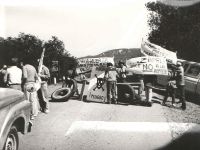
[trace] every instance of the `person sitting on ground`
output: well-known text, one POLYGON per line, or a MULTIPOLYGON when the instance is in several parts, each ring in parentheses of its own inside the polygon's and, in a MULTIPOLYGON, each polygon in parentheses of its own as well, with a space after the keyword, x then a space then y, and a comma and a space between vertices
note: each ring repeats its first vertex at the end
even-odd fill
POLYGON ((115 66, 114 68, 112 63, 107 63, 107 68, 106 68, 104 77, 106 81, 107 87, 107 100, 108 102, 106 103, 115 103, 116 105, 117 101, 117 85, 116 87, 117 79, 118 75, 115 66))

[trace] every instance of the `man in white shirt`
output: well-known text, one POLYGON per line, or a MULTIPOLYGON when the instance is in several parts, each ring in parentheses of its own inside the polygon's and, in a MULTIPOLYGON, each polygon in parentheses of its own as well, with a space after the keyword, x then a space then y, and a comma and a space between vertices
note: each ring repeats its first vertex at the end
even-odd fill
POLYGON ((17 67, 18 59, 16 58, 12 58, 11 62, 12 64, 11 63, 12 67, 11 65, 7 70, 7 78, 8 76, 7 82, 9 85, 9 87, 17 90, 21 90, 21 85, 22 75, 22 71, 21 69, 17 67))

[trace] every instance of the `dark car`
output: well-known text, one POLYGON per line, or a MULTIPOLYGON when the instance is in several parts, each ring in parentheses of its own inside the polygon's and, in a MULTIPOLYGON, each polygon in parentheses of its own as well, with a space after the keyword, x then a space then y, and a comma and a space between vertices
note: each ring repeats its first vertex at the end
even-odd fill
POLYGON ((25 100, 24 95, 21 91, 16 90, 7 88, 0 88, 0 150, 16 150, 18 149, 19 141, 18 132, 20 132, 23 134, 29 132, 32 124, 30 121, 31 105, 29 101, 25 100))

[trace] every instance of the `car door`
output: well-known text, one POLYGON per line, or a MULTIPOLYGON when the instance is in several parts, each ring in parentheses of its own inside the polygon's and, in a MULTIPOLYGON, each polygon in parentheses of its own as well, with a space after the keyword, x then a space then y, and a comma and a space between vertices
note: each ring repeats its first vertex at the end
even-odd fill
POLYGON ((199 64, 195 63, 196 64, 191 64, 185 73, 185 89, 186 91, 191 93, 194 94, 195 94, 197 88, 197 84, 199 80, 200 66, 199 64))

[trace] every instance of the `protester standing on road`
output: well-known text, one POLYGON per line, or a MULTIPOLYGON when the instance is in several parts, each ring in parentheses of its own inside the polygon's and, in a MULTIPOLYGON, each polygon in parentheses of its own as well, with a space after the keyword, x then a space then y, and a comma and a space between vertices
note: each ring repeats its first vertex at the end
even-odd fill
POLYGON ((32 120, 37 116, 39 111, 37 95, 36 86, 36 81, 38 81, 38 77, 35 67, 31 64, 33 64, 31 59, 29 57, 29 59, 27 58, 24 63, 26 64, 23 67, 23 77, 22 82, 24 86, 23 86, 24 88, 25 98, 30 101, 32 109, 31 110, 31 118, 32 120))
POLYGON ((0 71, 0 87, 6 87, 7 85, 7 66, 5 65, 3 65, 3 67, 0 71))
POLYGON ((175 70, 172 70, 171 75, 170 73, 170 78, 167 85, 166 90, 165 96, 163 101, 162 105, 166 105, 165 104, 168 98, 168 96, 171 96, 172 98, 172 106, 176 107, 175 106, 175 101, 176 87, 177 89, 176 85, 175 74, 175 70))
MULTIPOLYGON (((78 77, 78 74, 76 70, 76 67, 71 68, 73 69, 68 69, 65 75, 65 80, 62 86, 62 87, 66 87, 65 86, 69 88, 73 88, 72 87, 74 83, 72 80, 73 79, 74 80, 77 75, 78 77)), ((79 95, 78 87, 75 92, 78 97, 79 95)), ((85 77, 82 73, 81 76, 82 78, 86 78, 85 77)))
POLYGON ((182 104, 181 108, 184 110, 186 109, 185 94, 185 84, 184 73, 184 69, 181 62, 177 62, 177 71, 176 80, 177 90, 179 91, 180 97, 180 101, 182 104))
POLYGON ((42 69, 40 73, 38 73, 38 75, 41 79, 41 87, 38 91, 38 93, 37 91, 38 95, 40 106, 41 111, 45 113, 49 113, 49 107, 48 92, 48 81, 50 77, 50 73, 48 68, 44 65, 42 65, 42 69))
POLYGON ((107 63, 107 66, 104 77, 107 83, 107 97, 108 103, 110 103, 111 105, 112 102, 116 104, 117 102, 117 85, 116 87, 117 77, 118 76, 115 66, 114 68, 112 63, 107 63))
POLYGON ((118 73, 119 75, 118 82, 120 83, 124 83, 126 78, 126 67, 122 61, 119 61, 118 65, 119 65, 118 73))
POLYGON ((7 82, 10 88, 12 88, 18 90, 22 90, 21 87, 22 74, 22 70, 21 69, 17 67, 18 61, 18 59, 16 58, 12 58, 11 60, 11 64, 12 66, 7 69, 7 82))

